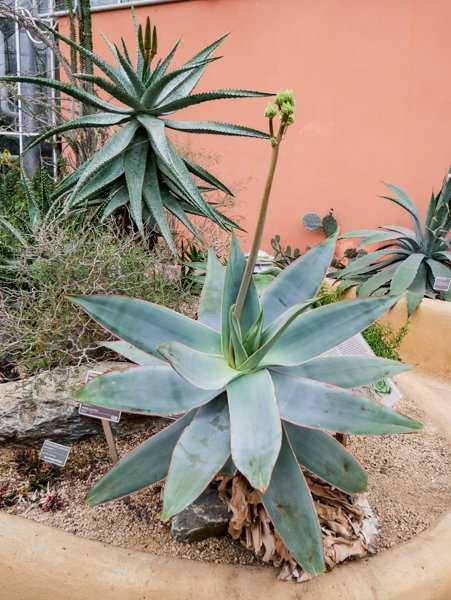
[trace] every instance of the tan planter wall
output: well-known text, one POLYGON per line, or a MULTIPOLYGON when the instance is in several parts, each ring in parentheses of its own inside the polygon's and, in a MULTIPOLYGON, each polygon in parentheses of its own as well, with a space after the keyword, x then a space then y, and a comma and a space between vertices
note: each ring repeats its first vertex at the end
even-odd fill
MULTIPOLYGON (((425 298, 408 323, 408 331, 400 346, 399 352, 402 359, 434 374, 446 377, 451 377, 451 302, 429 299, 425 298)), ((396 306, 384 315, 381 322, 398 329, 407 322, 407 313, 406 302, 403 298, 396 306)))

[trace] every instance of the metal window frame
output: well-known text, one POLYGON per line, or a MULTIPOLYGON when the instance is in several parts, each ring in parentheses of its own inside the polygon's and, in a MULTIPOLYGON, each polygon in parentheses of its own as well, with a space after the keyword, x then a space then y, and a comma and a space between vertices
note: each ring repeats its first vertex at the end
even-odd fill
MULTIPOLYGON (((101 12, 104 11, 119 10, 123 8, 139 7, 140 6, 165 4, 190 1, 188 0, 126 0, 121 2, 121 0, 117 0, 101 6, 91 6, 91 13, 101 12)), ((67 10, 54 10, 55 0, 49 0, 54 8, 49 12, 40 12, 38 13, 40 17, 61 17, 69 15, 67 10)), ((74 0, 74 10, 77 5, 77 0, 74 0)))
MULTIPOLYGON (((24 131, 22 103, 21 97, 22 95, 22 84, 18 81, 17 86, 18 97, 17 102, 17 128, 9 130, 0 128, 0 137, 18 138, 19 144, 19 151, 21 157, 25 149, 25 141, 34 135, 41 133, 37 131, 24 131)), ((19 77, 22 73, 22 57, 20 41, 20 31, 19 24, 16 22, 14 26, 15 45, 16 57, 16 73, 19 77)), ((56 74, 56 59, 55 54, 50 48, 46 48, 46 52, 49 52, 50 61, 49 62, 49 78, 55 78, 56 74)), ((53 143, 52 152, 52 163, 54 173, 56 176, 57 162, 57 149, 53 143)), ((50 97, 54 105, 56 101, 56 90, 50 89, 50 97)), ((51 122, 52 126, 56 126, 56 119, 55 114, 52 110, 51 115, 51 122)), ((52 26, 54 24, 50 16, 39 15, 48 20, 52 26)), ((16 8, 19 0, 15 0, 16 8)))

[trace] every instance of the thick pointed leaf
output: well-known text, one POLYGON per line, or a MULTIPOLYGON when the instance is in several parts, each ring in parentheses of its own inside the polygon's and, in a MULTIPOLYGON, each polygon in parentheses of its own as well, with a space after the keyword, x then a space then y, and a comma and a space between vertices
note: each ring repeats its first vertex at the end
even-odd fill
POLYGON ((181 131, 194 133, 215 134, 237 136, 254 137, 264 139, 269 139, 269 134, 265 132, 239 125, 220 122, 208 121, 183 121, 165 120, 165 124, 168 128, 181 131))
POLYGON ((214 100, 253 97, 266 97, 274 95, 273 93, 269 93, 246 90, 223 89, 213 91, 190 95, 164 104, 160 104, 156 110, 157 114, 169 113, 174 111, 201 103, 214 100))
POLYGON ((160 231, 173 254, 177 254, 175 243, 170 229, 161 195, 156 164, 154 156, 149 156, 146 173, 143 192, 145 201, 160 231))
POLYGON ((199 321, 211 327, 217 331, 220 331, 221 325, 221 316, 222 300, 225 276, 225 269, 216 256, 213 250, 209 248, 208 253, 207 270, 205 282, 201 293, 199 311, 199 321))
POLYGON ((378 233, 381 231, 378 229, 359 229, 361 230, 356 230, 350 231, 342 235, 340 235, 340 239, 365 238, 363 237, 365 237, 373 235, 378 233))
POLYGON ((231 448, 233 460, 238 469, 248 480, 253 487, 264 492, 268 487, 275 464, 280 451, 282 435, 281 424, 274 391, 274 387, 269 373, 266 369, 244 376, 231 382, 227 387, 231 424, 231 448))
MULTIPOLYGON (((124 172, 123 156, 119 155, 102 166, 79 188, 75 197, 73 193, 67 204, 69 208, 73 208, 82 204, 87 200, 96 196, 104 198, 108 195, 108 191, 112 183, 117 181, 117 189, 124 187, 125 191, 125 179, 122 179, 124 172)), ((79 181, 86 169, 81 170, 77 169, 79 181)), ((128 191, 126 195, 128 200, 128 191)), ((111 199, 113 194, 109 195, 111 199)))
POLYGON ((45 28, 57 38, 65 42, 72 48, 76 50, 83 56, 94 63, 98 68, 114 82, 118 85, 123 85, 126 83, 112 66, 102 59, 102 58, 63 34, 55 29, 49 26, 42 20, 39 25, 45 28))
MULTIPOLYGON (((191 93, 205 71, 206 66, 197 68, 193 71, 185 73, 180 75, 168 85, 165 91, 165 96, 160 96, 159 101, 163 101, 165 97, 169 99, 173 100, 187 96, 191 93)), ((211 44, 198 53, 185 64, 186 65, 196 63, 209 57, 212 53, 228 35, 228 34, 222 36, 211 44)))
POLYGON ((226 462, 230 454, 230 422, 226 395, 222 394, 206 405, 200 408, 196 413, 190 425, 184 430, 174 450, 165 486, 162 519, 166 521, 192 503, 205 489, 210 482, 219 472, 226 462))
MULTIPOLYGON (((145 106, 154 108, 157 103, 156 101, 158 97, 172 81, 180 75, 188 71, 194 70, 195 68, 204 66, 215 59, 208 59, 197 63, 183 66, 154 80, 151 85, 147 86, 146 90, 139 101, 145 106)), ((158 110, 156 108, 154 113, 158 114, 158 110)))
POLYGON ((125 177, 129 196, 131 216, 142 235, 144 235, 142 216, 142 205, 143 187, 146 168, 148 148, 149 144, 144 134, 136 134, 134 143, 129 145, 125 151, 123 156, 125 177))
POLYGON ((314 381, 272 371, 271 375, 274 383, 281 418, 294 424, 336 432, 352 434, 369 434, 374 435, 412 432, 421 429, 421 424, 382 405, 338 388, 314 381))
POLYGON ((283 333, 269 351, 262 361, 262 365, 296 366, 333 348, 361 331, 386 312, 399 299, 392 297, 387 298, 377 298, 349 300, 320 307, 298 317, 283 333))
POLYGON ((115 335, 141 350, 155 355, 157 346, 163 343, 176 340, 204 352, 221 353, 220 336, 212 329, 187 317, 167 308, 148 302, 123 296, 109 296, 93 295, 91 296, 73 296, 68 298, 73 302, 81 307, 101 325, 115 335))
POLYGON ((451 267, 443 263, 432 258, 426 259, 426 261, 432 273, 434 278, 439 277, 444 277, 451 278, 451 267))
POLYGON ((170 342, 158 346, 158 353, 166 359, 181 376, 193 385, 199 388, 207 390, 219 390, 223 388, 233 379, 240 376, 240 372, 228 366, 227 362, 222 354, 209 354, 195 350, 192 348, 177 342, 170 342))
POLYGON ((410 365, 393 360, 361 356, 326 356, 314 359, 295 367, 276 367, 274 371, 293 376, 311 379, 345 388, 353 388, 379 381, 383 378, 393 376, 413 367, 410 365))
POLYGON ((303 256, 294 261, 290 266, 282 271, 266 289, 261 298, 265 324, 269 324, 292 306, 305 301, 314 297, 318 291, 333 257, 336 243, 336 235, 322 242, 310 250, 303 256))
POLYGON ((137 123, 133 121, 128 123, 110 137, 108 141, 95 153, 91 159, 88 167, 84 170, 75 187, 72 193, 72 196, 75 200, 79 191, 90 178, 103 167, 106 167, 110 161, 121 155, 132 141, 138 127, 137 123))
POLYGON ((83 81, 89 82, 103 90, 112 97, 136 111, 145 110, 144 106, 133 96, 121 87, 120 87, 101 77, 87 73, 76 73, 75 77, 83 81))
POLYGON ((410 237, 406 238, 403 234, 389 231, 385 231, 381 230, 370 235, 362 239, 359 244, 359 247, 378 243, 386 241, 396 240, 401 241, 407 239, 418 250, 419 246, 415 238, 410 237))
POLYGON ((102 213, 102 222, 103 222, 120 207, 125 205, 129 202, 129 197, 128 192, 124 184, 112 193, 109 197, 108 201, 102 213))
POLYGON ((189 171, 211 185, 229 195, 233 196, 232 191, 228 188, 220 181, 205 169, 199 165, 191 161, 184 157, 183 160, 189 171))
POLYGON ((171 179, 175 181, 193 202, 198 207, 202 210, 204 215, 210 217, 217 222, 214 214, 209 206, 202 198, 183 161, 174 149, 166 137, 164 125, 164 121, 145 115, 141 115, 138 119, 147 130, 153 149, 156 153, 159 159, 165 164, 171 175, 171 179))
POLYGON ((176 197, 173 196, 165 185, 161 185, 160 190, 161 198, 166 209, 174 215, 194 236, 201 240, 202 240, 202 235, 201 233, 190 220, 184 210, 181 204, 176 197))
POLYGON ((393 275, 390 286, 390 293, 394 295, 402 295, 413 282, 417 274, 419 268, 425 257, 425 255, 421 253, 416 253, 411 255, 405 260, 400 263, 393 275))
POLYGON ((161 480, 166 476, 174 448, 185 427, 189 425, 196 411, 192 411, 149 439, 121 460, 91 489, 86 498, 87 502, 92 506, 121 497, 126 496, 132 493, 161 480))
POLYGON ((316 512, 309 488, 298 464, 285 434, 284 435, 283 443, 270 485, 266 493, 262 495, 262 501, 273 523, 275 528, 294 557, 304 570, 313 575, 321 573, 325 570, 321 532, 316 512))
POLYGON ((396 263, 388 267, 373 275, 366 281, 359 286, 357 292, 359 297, 368 297, 379 288, 389 282, 392 278, 395 271, 398 267, 398 263, 396 263))
MULTIPOLYGON (((230 327, 229 318, 230 308, 235 304, 245 268, 246 264, 246 259, 240 248, 235 235, 232 236, 230 254, 226 270, 223 295, 222 300, 222 345, 224 357, 228 355, 230 339, 230 327)), ((240 324, 244 336, 260 315, 260 305, 257 293, 253 281, 251 281, 242 312, 240 320, 240 324)))
POLYGON ((78 402, 99 405, 105 407, 132 413, 165 416, 172 416, 187 412, 208 402, 214 397, 215 392, 197 389, 188 383, 166 364, 159 366, 153 366, 131 367, 127 370, 109 373, 95 378, 84 386, 75 396, 78 402))
POLYGON ((161 366, 166 363, 152 355, 145 352, 122 340, 118 340, 116 341, 112 341, 102 342, 101 345, 112 350, 133 363, 143 366, 161 366))
POLYGON ((239 323, 234 313, 235 305, 231 306, 229 314, 230 332, 230 343, 233 350, 234 363, 237 369, 241 369, 242 365, 246 362, 248 355, 244 347, 243 342, 243 338, 241 328, 239 323))
POLYGON ((239 368, 245 370, 255 369, 261 362, 273 346, 295 319, 313 304, 316 300, 312 299, 310 300, 293 306, 276 319, 267 327, 263 330, 258 348, 239 368))
POLYGON ((82 128, 101 127, 113 126, 124 123, 130 119, 130 116, 107 112, 100 112, 102 113, 89 114, 76 119, 69 120, 58 126, 47 130, 35 138, 33 140, 25 149, 27 151, 41 142, 49 138, 60 134, 66 131, 82 128))
POLYGON ((391 191, 395 193, 395 198, 385 196, 383 197, 393 202, 407 210, 411 216, 413 222, 415 226, 417 241, 421 244, 423 240, 422 230, 419 215, 415 205, 403 190, 397 186, 393 185, 394 184, 385 183, 386 187, 391 191))
POLYGON ((55 80, 46 78, 27 76, 22 75, 20 76, 4 76, 0 77, 0 82, 9 83, 21 82, 43 87, 48 87, 66 94, 71 97, 84 103, 104 111, 121 114, 125 116, 131 113, 131 109, 127 109, 116 106, 103 101, 99 98, 83 90, 72 85, 55 80))
POLYGON ((310 471, 337 488, 351 494, 355 494, 366 490, 368 477, 366 472, 350 453, 346 451, 342 444, 325 432, 294 425, 287 422, 284 427, 297 461, 310 471))
POLYGON ((346 268, 338 272, 340 276, 342 276, 350 274, 351 276, 355 274, 363 273, 370 269, 370 266, 374 265, 378 268, 382 268, 388 264, 378 259, 386 257, 388 261, 388 257, 400 255, 408 255, 411 253, 406 250, 394 247, 388 249, 384 248, 370 253, 356 259, 352 260, 346 268))

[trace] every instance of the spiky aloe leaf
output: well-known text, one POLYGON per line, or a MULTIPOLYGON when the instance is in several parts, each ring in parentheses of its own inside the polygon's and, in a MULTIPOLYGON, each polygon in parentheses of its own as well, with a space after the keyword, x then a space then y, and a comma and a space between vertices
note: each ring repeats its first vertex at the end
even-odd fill
POLYGON ((416 237, 419 244, 422 244, 423 238, 422 230, 418 212, 414 204, 404 191, 400 188, 392 184, 386 183, 386 187, 396 195, 393 199, 393 197, 383 196, 385 198, 397 204, 403 208, 408 212, 411 217, 415 227, 416 233, 416 237))
POLYGON ((266 97, 274 95, 273 93, 259 92, 249 90, 233 89, 222 89, 195 94, 166 103, 159 105, 157 110, 152 111, 155 113, 166 114, 183 108, 214 100, 238 98, 261 97, 266 97))
POLYGON ((174 371, 170 366, 163 364, 159 366, 132 367, 128 370, 113 372, 97 377, 83 387, 76 395, 76 400, 83 403, 90 403, 131 413, 164 416, 178 415, 187 412, 208 402, 214 397, 215 393, 210 391, 201 390, 189 384, 174 371))
POLYGON ((68 299, 78 305, 90 315, 101 325, 112 333, 141 350, 155 355, 157 347, 167 341, 176 340, 186 344, 193 348, 204 352, 221 353, 220 337, 214 330, 206 326, 167 308, 148 302, 123 296, 93 296, 72 296, 68 299))
POLYGON ((366 472, 348 451, 329 434, 321 431, 291 424, 286 421, 284 428, 297 461, 307 469, 329 483, 333 486, 350 494, 355 494, 366 490, 368 477, 366 472))
POLYGON ((317 245, 295 261, 287 268, 282 271, 265 290, 261 298, 265 324, 269 324, 295 304, 301 303, 314 297, 318 291, 334 254, 336 242, 336 237, 331 237, 317 245))
POLYGON ((396 302, 397 298, 358 299, 346 301, 321 307, 300 316, 286 329, 271 348, 262 361, 261 365, 284 366, 296 366, 327 351, 343 342, 364 329, 383 314, 396 302))
POLYGON ((198 410, 193 419, 183 432, 175 446, 165 486, 162 518, 165 522, 172 516, 185 508, 199 496, 224 465, 230 455, 230 426, 226 395, 222 394, 198 410))
POLYGON ((311 379, 345 388, 354 388, 376 382, 384 378, 393 376, 412 368, 412 366, 398 361, 386 359, 361 356, 325 356, 310 360, 296 367, 275 367, 272 371, 303 378, 311 379))
POLYGON ((131 215, 138 228, 142 235, 144 235, 142 217, 142 205, 143 187, 146 170, 148 147, 147 140, 143 133, 135 136, 134 143, 129 145, 124 152, 123 163, 126 183, 129 195, 130 209, 131 215))
POLYGON ((321 532, 316 512, 308 486, 294 455, 286 436, 284 435, 282 447, 273 474, 270 485, 266 493, 262 495, 262 501, 277 531, 298 563, 310 574, 319 574, 325 570, 321 532))
POLYGON ((271 376, 275 387, 281 418, 294 424, 348 434, 369 434, 374 435, 392 433, 404 433, 416 431, 421 429, 421 424, 382 405, 334 387, 321 383, 272 371, 271 376))
POLYGON ((154 219, 158 226, 160 231, 173 254, 176 255, 177 251, 170 227, 167 219, 159 185, 157 168, 155 158, 151 155, 147 162, 147 168, 145 173, 144 198, 147 206, 154 219))
POLYGON ((91 489, 86 498, 87 502, 92 506, 96 506, 102 503, 121 497, 126 496, 145 487, 157 482, 164 478, 168 470, 173 450, 181 434, 190 423, 195 413, 193 410, 171 425, 142 444, 119 462, 91 489))
POLYGON ((124 115, 131 115, 131 108, 127 109, 115 106, 103 101, 99 98, 91 94, 72 85, 63 83, 59 81, 46 78, 27 76, 1 76, 0 81, 6 83, 29 83, 37 86, 48 87, 67 94, 72 97, 88 105, 101 110, 124 115))
POLYGON ((28 150, 45 140, 51 137, 56 136, 67 131, 82 128, 90 128, 112 126, 122 124, 131 119, 130 115, 125 115, 106 112, 99 112, 101 113, 89 114, 66 122, 56 127, 47 130, 43 133, 35 138, 31 143, 27 145, 26 150, 28 150))
POLYGON ((226 386, 231 380, 239 376, 240 372, 228 366, 227 362, 222 354, 210 354, 198 351, 181 343, 175 342, 158 345, 157 349, 159 354, 165 358, 172 366, 176 372, 193 385, 205 390, 219 390, 226 386))
POLYGON ((210 184, 216 188, 233 197, 232 191, 205 169, 199 165, 191 161, 184 157, 183 159, 189 171, 200 178, 204 181, 210 184))
POLYGON ((228 384, 227 389, 231 423, 231 450, 234 463, 240 471, 257 490, 265 491, 268 487, 274 466, 280 450, 282 433, 280 419, 278 412, 274 387, 268 371, 262 370, 257 372, 248 374, 232 381, 228 384))
POLYGON ((208 121, 176 121, 166 119, 165 124, 168 128, 185 132, 211 134, 218 134, 234 136, 255 137, 263 139, 269 139, 269 134, 264 132, 247 127, 238 125, 220 122, 208 121))

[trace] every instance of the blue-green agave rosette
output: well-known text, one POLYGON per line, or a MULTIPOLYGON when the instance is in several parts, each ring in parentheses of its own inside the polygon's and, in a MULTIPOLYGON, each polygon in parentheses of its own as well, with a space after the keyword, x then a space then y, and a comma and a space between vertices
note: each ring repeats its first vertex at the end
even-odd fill
POLYGON ((198 322, 170 310, 141 300, 118 296, 75 297, 71 299, 121 340, 109 345, 141 366, 95 378, 78 393, 77 400, 134 413, 179 417, 175 422, 130 453, 93 487, 87 498, 91 506, 129 494, 166 477, 162 518, 166 521, 193 502, 224 467, 234 465, 261 494, 263 504, 291 553, 304 569, 313 575, 325 569, 320 528, 311 496, 301 466, 350 495, 366 489, 367 475, 361 466, 328 432, 359 434, 407 433, 420 429, 419 423, 383 406, 351 393, 349 389, 401 372, 408 367, 394 361, 368 357, 322 356, 329 350, 367 327, 393 304, 394 298, 357 299, 312 309, 312 299, 317 293, 334 253, 335 238, 319 244, 285 270, 258 296, 252 282, 239 322, 233 310, 246 261, 234 237, 227 269, 222 266, 211 251, 208 260, 208 271, 201 298, 198 322))

